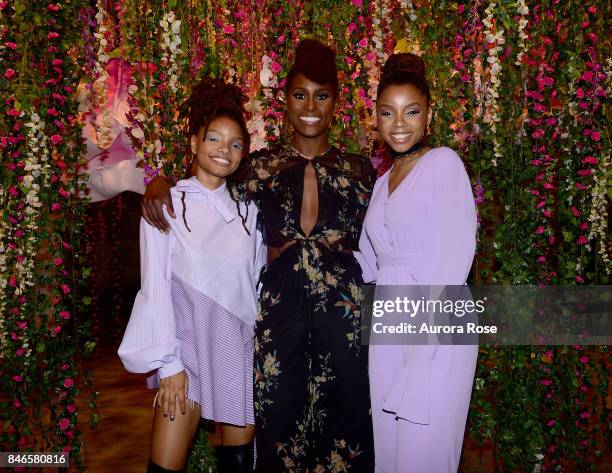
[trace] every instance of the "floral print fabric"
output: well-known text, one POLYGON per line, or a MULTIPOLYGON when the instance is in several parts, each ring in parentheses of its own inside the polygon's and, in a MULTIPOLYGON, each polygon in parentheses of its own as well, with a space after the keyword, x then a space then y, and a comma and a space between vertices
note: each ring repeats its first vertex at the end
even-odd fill
POLYGON ((289 472, 373 472, 373 451, 367 367, 367 347, 360 347, 361 270, 351 251, 358 249, 358 239, 376 175, 369 161, 362 156, 345 154, 333 148, 309 161, 290 147, 278 147, 251 155, 249 176, 243 175, 233 189, 246 193, 257 205, 266 243, 278 248, 289 242, 295 242, 262 270, 259 310, 255 328, 254 395, 256 418, 257 471, 262 473, 289 472), (305 235, 300 226, 304 171, 311 161, 317 178, 318 202, 317 222, 309 235, 305 235))

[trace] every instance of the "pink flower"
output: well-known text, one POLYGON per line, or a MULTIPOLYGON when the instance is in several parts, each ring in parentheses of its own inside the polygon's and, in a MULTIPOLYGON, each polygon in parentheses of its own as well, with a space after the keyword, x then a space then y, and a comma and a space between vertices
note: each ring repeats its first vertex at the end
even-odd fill
POLYGON ((223 32, 226 34, 232 34, 235 32, 235 28, 234 27, 232 24, 228 24, 223 27, 223 32))
POLYGON ((19 375, 14 375, 12 378, 13 381, 16 382, 21 382, 23 381, 23 377, 19 375))
POLYGON ((545 262, 546 261, 546 257, 545 256, 542 256, 538 257, 536 261, 541 264, 545 262))
POLYGON ((61 330, 61 326, 58 325, 54 327, 52 331, 54 335, 57 335, 61 330))
POLYGON ((549 427, 553 427, 556 423, 557 422, 553 419, 552 419, 548 421, 547 426, 549 427))
POLYGON ((58 190, 58 194, 64 198, 69 196, 69 194, 63 187, 58 190))
POLYGON ((543 379, 540 381, 542 385, 547 386, 549 386, 553 384, 553 381, 550 379, 543 379))
POLYGON ((589 228, 589 224, 588 222, 584 222, 579 225, 580 230, 584 231, 588 229, 589 228))
POLYGON ((246 20, 248 16, 246 11, 243 9, 234 12, 233 16, 237 19, 241 21, 245 21, 246 20))
POLYGON ((54 32, 50 32, 47 36, 48 39, 55 39, 59 37, 60 35, 58 33, 54 32))
POLYGON ((278 44, 282 44, 284 43, 286 38, 285 35, 280 35, 277 39, 276 43, 278 44))
POLYGON ((549 218, 553 215, 552 214, 551 210, 547 209, 548 210, 544 210, 543 213, 544 217, 549 218))
POLYGON ((21 348, 17 349, 16 352, 15 352, 17 356, 21 356, 25 355, 26 351, 25 348, 21 348))
POLYGON ((535 110, 542 113, 547 111, 547 107, 544 105, 540 103, 536 103, 534 107, 535 110))
POLYGON ((457 7, 457 12, 458 14, 462 14, 465 10, 465 6, 466 5, 462 4, 457 7))
POLYGON ((350 34, 354 33, 358 28, 357 24, 353 22, 349 24, 347 28, 350 34))
POLYGON ((17 323, 17 328, 23 330, 27 328, 27 322, 23 321, 21 321, 17 323))
POLYGON ((584 98, 584 92, 582 88, 578 88, 576 91, 576 95, 580 98, 584 98))
POLYGON ((591 14, 595 14, 597 11, 597 10, 596 6, 593 5, 588 8, 588 12, 591 14))
POLYGON ((586 164, 590 164, 595 165, 598 163, 598 159, 593 156, 586 156, 586 157, 582 159, 582 163, 586 164))
POLYGON ((581 355, 579 358, 580 363, 585 364, 589 362, 590 358, 586 355, 581 355))
POLYGON ((548 182, 543 185, 543 186, 545 189, 550 190, 554 189, 554 185, 548 182))
POLYGON ((61 206, 61 204, 57 203, 53 203, 51 206, 51 210, 54 212, 60 210, 61 206))
POLYGON ((69 294, 71 290, 69 286, 65 284, 61 284, 61 289, 64 294, 65 295, 69 294))
POLYGON ((549 236, 548 240, 550 245, 554 245, 555 241, 556 241, 554 236, 549 236))
POLYGON ((575 206, 572 206, 571 210, 572 214, 576 217, 578 217, 582 214, 581 213, 575 206))
POLYGON ((0 2, 0 11, 2 11, 7 5, 8 7, 8 2, 6 1, 2 1, 4 2, 0 2))
POLYGON ((56 12, 60 10, 60 7, 58 5, 54 4, 49 4, 47 7, 48 10, 51 11, 56 12))
POLYGON ((358 45, 362 48, 363 48, 367 47, 368 42, 367 38, 362 38, 358 43, 358 45))
POLYGON ((50 137, 50 138, 53 144, 57 144, 55 145, 62 143, 63 139, 60 135, 56 134, 55 134, 50 137))
POLYGON ((52 64, 52 65, 57 66, 61 65, 63 64, 63 60, 59 59, 53 59, 52 64))
POLYGON ((70 422, 69 419, 65 418, 63 418, 59 423, 58 425, 60 429, 60 430, 64 431, 70 426, 70 422))
POLYGON ((542 200, 537 203, 536 208, 539 209, 545 206, 546 205, 546 201, 544 200, 542 200))
POLYGON ((276 74, 280 72, 282 69, 281 65, 275 61, 273 61, 270 66, 271 71, 276 74))
POLYGON ((66 406, 66 410, 70 413, 72 414, 73 413, 76 411, 76 406, 74 404, 70 404, 66 406))
POLYGON ((590 413, 589 411, 585 411, 580 413, 580 417, 583 419, 587 419, 590 418, 590 413))
POLYGON ((54 264, 57 266, 59 266, 63 264, 63 259, 60 257, 58 257, 54 259, 54 264))
POLYGON ((59 314, 59 315, 61 318, 66 320, 70 318, 70 312, 66 311, 61 311, 59 314))
POLYGON ((582 276, 578 275, 576 275, 575 278, 576 282, 581 283, 585 282, 584 281, 584 278, 582 276))
POLYGON ((7 115, 12 116, 19 116, 21 112, 18 110, 13 108, 13 109, 8 110, 7 115))
POLYGON ((73 386, 74 384, 74 382, 72 378, 66 378, 63 384, 65 388, 69 388, 73 386))
POLYGON ((537 227, 535 231, 536 234, 540 234, 544 233, 545 229, 545 227, 541 225, 537 227))
POLYGON ((11 68, 10 68, 5 72, 4 77, 7 79, 11 79, 15 74, 15 70, 11 68))
POLYGON ((5 47, 11 48, 9 49, 15 50, 17 46, 16 43, 12 42, 8 42, 4 44, 7 46, 5 47))
POLYGON ((585 169, 578 170, 578 174, 581 176, 589 176, 591 173, 591 169, 587 169, 589 168, 585 169))
POLYGON ((585 385, 581 385, 580 390, 585 393, 590 391, 590 390, 589 386, 585 385))
POLYGON ((544 135, 544 130, 542 129, 537 129, 531 134, 532 138, 537 139, 539 139, 543 137, 544 135))
POLYGON ((363 2, 363 0, 352 0, 353 7, 354 6, 358 8, 362 6, 363 2))
POLYGON ((600 132, 596 131, 593 131, 591 134, 591 139, 593 139, 595 141, 600 141, 601 137, 601 136, 600 132))
POLYGON ((587 238, 583 235, 580 235, 576 241, 577 244, 582 245, 587 244, 588 242, 587 238))

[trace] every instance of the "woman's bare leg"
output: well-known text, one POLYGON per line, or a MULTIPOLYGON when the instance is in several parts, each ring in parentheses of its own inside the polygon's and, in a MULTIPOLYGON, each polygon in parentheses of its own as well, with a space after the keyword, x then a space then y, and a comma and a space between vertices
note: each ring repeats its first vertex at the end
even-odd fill
POLYGON ((179 470, 184 468, 200 421, 200 405, 187 400, 186 414, 177 413, 173 421, 170 420, 170 416, 164 417, 163 412, 163 408, 156 406, 154 410, 150 457, 152 462, 164 468, 171 470, 179 470))
POLYGON ((221 424, 222 438, 222 446, 238 446, 248 444, 252 442, 254 437, 255 431, 254 425, 246 425, 245 427, 241 427, 225 424, 221 424))

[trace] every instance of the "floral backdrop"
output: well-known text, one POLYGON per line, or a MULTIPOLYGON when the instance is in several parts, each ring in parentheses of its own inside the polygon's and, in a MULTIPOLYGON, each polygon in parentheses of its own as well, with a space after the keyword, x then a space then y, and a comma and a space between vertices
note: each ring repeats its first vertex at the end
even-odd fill
MULTIPOLYGON (((381 173, 389 164, 374 130, 375 95, 380 67, 393 50, 421 54, 427 65, 434 106, 433 142, 457 149, 469 169, 479 212, 479 249, 471 280, 476 284, 608 284, 612 267, 607 227, 611 176, 607 101, 612 63, 609 32, 612 5, 607 2, 564 0, 470 0, 455 2, 427 0, 287 0, 150 0, 84 1, 0 0, 0 201, 0 446, 3 451, 71 451, 77 468, 82 468, 79 420, 75 399, 92 380, 80 370, 81 357, 93 349, 90 265, 85 259, 88 144, 82 130, 90 130, 99 151, 109 149, 118 132, 131 144, 129 171, 145 182, 158 175, 181 177, 185 164, 183 127, 176 111, 198 78, 209 73, 240 85, 250 100, 247 105, 253 150, 284 140, 288 133, 283 114, 285 78, 299 38, 316 37, 337 50, 341 88, 339 106, 332 125, 332 141, 340 147, 369 154, 381 173), (114 84, 109 66, 118 59, 129 70, 119 131, 110 111, 114 84)), ((491 446, 499 471, 590 471, 608 436, 609 413, 604 402, 608 393, 607 347, 560 346, 546 347, 481 347, 469 421, 469 441, 491 446)))

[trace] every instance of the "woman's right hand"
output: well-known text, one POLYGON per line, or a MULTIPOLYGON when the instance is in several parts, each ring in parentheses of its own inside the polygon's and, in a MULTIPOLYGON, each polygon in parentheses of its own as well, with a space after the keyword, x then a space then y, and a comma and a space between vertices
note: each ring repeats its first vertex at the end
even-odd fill
POLYGON ((163 211, 163 207, 164 203, 171 218, 176 218, 173 207, 170 192, 170 186, 164 177, 158 176, 146 187, 145 193, 141 201, 141 205, 142 215, 148 223, 162 231, 167 232, 170 228, 168 222, 165 217, 163 211))
POLYGON ((185 369, 177 374, 161 379, 157 399, 157 406, 161 407, 163 410, 164 417, 170 416, 170 420, 173 422, 176 414, 176 403, 178 398, 180 412, 184 415, 186 411, 187 379, 185 369))

